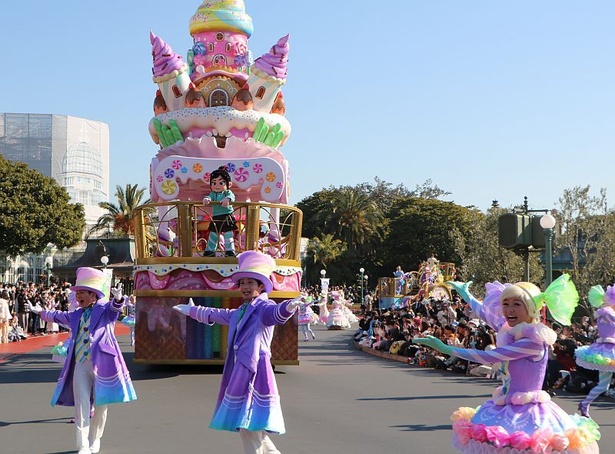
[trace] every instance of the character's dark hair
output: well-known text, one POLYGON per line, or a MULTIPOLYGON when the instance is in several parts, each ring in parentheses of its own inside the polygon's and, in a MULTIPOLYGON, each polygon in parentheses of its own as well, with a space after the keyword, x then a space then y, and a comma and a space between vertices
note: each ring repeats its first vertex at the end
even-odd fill
POLYGON ((231 179, 227 169, 226 166, 220 166, 220 167, 212 172, 211 171, 210 179, 210 183, 214 178, 218 178, 221 177, 226 183, 228 187, 230 184, 231 179))

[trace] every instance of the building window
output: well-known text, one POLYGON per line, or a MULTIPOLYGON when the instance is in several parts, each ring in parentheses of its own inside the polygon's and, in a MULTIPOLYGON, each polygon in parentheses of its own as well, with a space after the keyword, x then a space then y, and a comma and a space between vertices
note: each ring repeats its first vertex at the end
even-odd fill
POLYGON ((263 99, 265 95, 266 91, 265 87, 261 86, 257 89, 257 91, 255 97, 259 99, 263 99))

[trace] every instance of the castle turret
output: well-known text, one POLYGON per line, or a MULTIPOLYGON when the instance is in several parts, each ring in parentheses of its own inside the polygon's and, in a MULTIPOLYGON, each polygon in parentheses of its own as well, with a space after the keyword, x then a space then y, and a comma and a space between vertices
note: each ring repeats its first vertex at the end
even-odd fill
POLYGON ((269 52, 258 58, 251 67, 250 74, 247 82, 253 97, 254 105, 254 109, 261 112, 269 112, 282 86, 286 83, 287 69, 287 57, 289 49, 289 34, 278 40, 277 44, 272 47, 269 52))
POLYGON ((169 45, 150 31, 150 41, 152 45, 153 70, 153 81, 157 84, 169 110, 173 111, 184 107, 184 97, 189 87, 190 82, 190 78, 187 71, 188 67, 183 61, 181 56, 175 53, 169 45))
MULTIPOLYGON (((252 19, 245 11, 245 6, 243 0, 204 0, 191 19, 189 28, 194 44, 191 50, 193 71, 190 77, 197 88, 202 89, 202 85, 213 76, 221 76, 232 79, 240 88, 245 82, 247 77, 246 73, 250 63, 250 59, 247 42, 253 31, 252 19)), ((231 98, 234 93, 228 93, 231 98)))

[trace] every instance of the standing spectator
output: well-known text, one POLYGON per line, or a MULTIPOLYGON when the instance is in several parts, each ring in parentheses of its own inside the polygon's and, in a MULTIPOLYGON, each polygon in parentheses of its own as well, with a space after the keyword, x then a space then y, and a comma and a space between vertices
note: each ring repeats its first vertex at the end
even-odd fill
POLYGON ((27 303, 29 303, 25 288, 21 287, 17 293, 17 310, 19 322, 25 334, 29 333, 30 313, 27 303))
POLYGON ((363 305, 364 313, 368 313, 372 311, 372 307, 374 299, 371 291, 366 294, 364 298, 363 305))
POLYGON ((107 285, 106 276, 101 270, 83 267, 76 270, 76 284, 71 288, 75 294, 79 308, 71 312, 53 311, 40 311, 30 304, 29 310, 39 312, 43 320, 71 326, 71 342, 68 348, 67 357, 50 404, 54 405, 75 406, 76 439, 78 454, 98 453, 107 418, 108 404, 136 400, 136 395, 114 331, 115 323, 124 305, 127 298, 122 295, 121 284, 111 290, 113 301, 104 302, 104 289, 107 285), (93 415, 90 414, 92 401, 95 407, 93 415))
MULTIPOLYGON (((44 309, 49 311, 54 310, 58 307, 56 301, 55 294, 49 291, 46 291, 43 293, 44 297, 44 309)), ((59 324, 52 321, 50 322, 46 322, 45 331, 48 334, 54 334, 59 332, 59 324)))
POLYGON ((10 320, 12 319, 11 313, 9 307, 8 294, 4 289, 0 293, 0 343, 8 343, 8 337, 10 320))
POLYGON ((210 428, 238 432, 246 454, 280 453, 266 433, 286 433, 277 385, 271 362, 271 344, 275 325, 285 324, 305 300, 303 296, 277 304, 266 295, 274 288, 270 277, 275 268, 275 261, 269 256, 257 251, 246 251, 238 256, 238 270, 230 278, 239 286, 244 302, 238 309, 225 309, 194 305, 194 303, 176 305, 173 309, 202 323, 228 325, 228 351, 224 366, 220 388, 210 428))
POLYGON ((450 325, 457 321, 457 315, 455 310, 451 306, 450 301, 443 301, 441 309, 437 314, 437 319, 441 326, 450 325))

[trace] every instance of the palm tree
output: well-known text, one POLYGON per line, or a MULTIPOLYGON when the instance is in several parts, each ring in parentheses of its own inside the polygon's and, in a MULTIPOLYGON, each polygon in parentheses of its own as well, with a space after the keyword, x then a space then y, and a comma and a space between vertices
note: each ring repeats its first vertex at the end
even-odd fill
POLYGON ((330 231, 347 244, 349 249, 356 250, 363 254, 369 252, 372 246, 382 239, 382 230, 384 223, 383 215, 375 203, 368 194, 354 187, 345 187, 334 191, 331 198, 331 210, 327 217, 326 223, 330 231))
POLYGON ((341 240, 337 239, 336 240, 332 234, 323 234, 321 238, 315 237, 309 241, 308 252, 313 258, 313 263, 320 263, 325 267, 329 264, 337 259, 346 249, 346 245, 341 240))
POLYGON ((133 211, 140 205, 152 203, 149 199, 144 202, 142 202, 146 188, 140 188, 136 185, 127 184, 125 190, 120 186, 116 186, 116 193, 117 205, 110 202, 103 202, 99 203, 99 207, 108 211, 100 217, 99 217, 95 225, 89 230, 88 235, 101 231, 112 231, 114 236, 123 237, 128 237, 134 235, 133 211))

